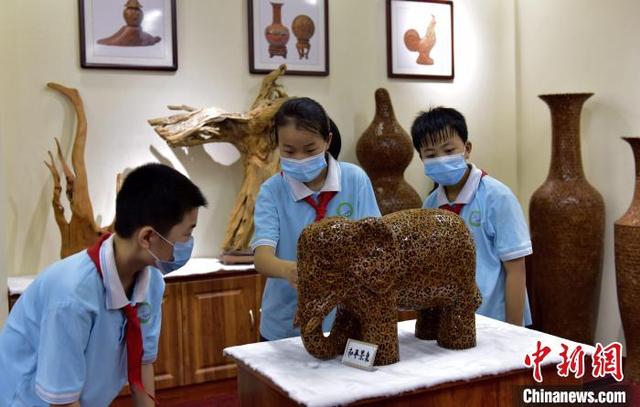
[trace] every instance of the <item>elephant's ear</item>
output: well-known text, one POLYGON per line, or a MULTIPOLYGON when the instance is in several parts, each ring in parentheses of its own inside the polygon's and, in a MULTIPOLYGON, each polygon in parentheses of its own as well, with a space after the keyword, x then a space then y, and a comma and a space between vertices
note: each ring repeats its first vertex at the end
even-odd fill
POLYGON ((383 294, 390 290, 395 284, 395 268, 396 258, 399 254, 395 247, 395 242, 393 234, 390 228, 379 218, 370 217, 362 220, 357 223, 358 230, 354 247, 354 260, 351 262, 352 272, 362 286, 366 287, 378 294, 383 294))

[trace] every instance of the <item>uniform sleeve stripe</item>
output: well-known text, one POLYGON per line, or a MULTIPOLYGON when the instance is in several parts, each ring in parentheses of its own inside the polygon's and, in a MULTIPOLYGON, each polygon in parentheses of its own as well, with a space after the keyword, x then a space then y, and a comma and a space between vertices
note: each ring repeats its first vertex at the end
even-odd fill
POLYGON ((261 246, 270 246, 274 248, 276 248, 278 244, 274 241, 269 239, 260 239, 253 242, 251 244, 251 249, 254 250, 258 247, 261 246))
POLYGON ((68 393, 53 393, 43 389, 40 385, 36 383, 35 387, 37 395, 44 401, 50 404, 69 404, 78 401, 80 398, 80 392, 68 393))
POLYGON ((501 255, 500 258, 503 261, 508 261, 524 257, 533 253, 531 245, 527 246, 527 247, 506 253, 501 255))

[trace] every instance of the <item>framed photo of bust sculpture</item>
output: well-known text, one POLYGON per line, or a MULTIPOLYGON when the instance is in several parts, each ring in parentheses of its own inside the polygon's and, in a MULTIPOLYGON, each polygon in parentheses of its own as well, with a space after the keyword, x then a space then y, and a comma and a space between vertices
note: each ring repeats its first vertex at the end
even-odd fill
POLYGON ((386 7, 387 27, 387 54, 388 76, 392 78, 451 80, 454 78, 454 18, 452 1, 436 0, 387 0, 386 7))
POLYGON ((85 68, 134 69, 176 71, 178 66, 176 28, 176 0, 79 0, 80 50, 81 67, 85 68))
POLYGON ((287 74, 328 76, 329 70, 328 0, 315 0, 311 1, 295 0, 248 0, 248 29, 250 72, 256 74, 266 74, 274 70, 283 63, 287 63, 287 74))

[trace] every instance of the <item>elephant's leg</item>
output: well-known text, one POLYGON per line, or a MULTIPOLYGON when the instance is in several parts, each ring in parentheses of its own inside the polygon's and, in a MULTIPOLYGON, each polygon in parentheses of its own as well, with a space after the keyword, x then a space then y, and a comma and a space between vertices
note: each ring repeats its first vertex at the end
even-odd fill
POLYGON ((371 306, 362 322, 362 340, 366 342, 378 345, 378 348, 375 360, 375 365, 388 365, 399 361, 399 352, 397 328, 397 309, 395 301, 380 301, 375 306, 371 306))
POLYGON ((360 323, 357 317, 351 311, 339 306, 336 312, 336 316, 332 327, 330 336, 339 354, 340 354, 344 351, 348 338, 361 338, 360 323))
POLYGON ((465 306, 453 305, 443 308, 437 338, 438 344, 443 347, 451 349, 466 349, 476 346, 475 311, 475 309, 469 307, 467 303, 465 306))
POLYGON ((436 340, 439 328, 441 315, 441 310, 438 308, 429 308, 418 311, 415 329, 415 336, 420 339, 427 340, 436 340))

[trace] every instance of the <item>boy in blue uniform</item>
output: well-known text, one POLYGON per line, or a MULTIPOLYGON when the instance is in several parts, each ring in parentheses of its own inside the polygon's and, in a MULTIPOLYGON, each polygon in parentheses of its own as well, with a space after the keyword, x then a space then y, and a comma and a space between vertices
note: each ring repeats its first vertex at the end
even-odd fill
POLYGON ((439 107, 422 113, 414 121, 411 131, 414 145, 424 163, 425 174, 438 184, 434 191, 425 200, 423 207, 447 209, 460 215, 473 235, 476 247, 476 280, 484 301, 476 313, 517 325, 531 325, 531 318, 525 283, 525 257, 533 253, 528 228, 520 206, 515 196, 507 186, 483 172, 471 163, 467 163, 472 147, 463 115, 454 109, 439 107))
MULTIPOLYGON (((275 116, 275 136, 280 151, 282 172, 265 181, 261 187, 256 204, 254 217, 255 231, 251 244, 255 254, 256 270, 268 277, 263 297, 260 330, 263 340, 274 340, 299 335, 299 329, 293 327, 293 320, 297 307, 296 279, 297 242, 301 232, 306 226, 327 216, 343 216, 354 219, 380 215, 371 183, 364 171, 355 165, 336 161, 340 148, 340 138, 338 130, 320 104, 308 98, 295 98, 284 103, 275 116)), ((335 311, 324 320, 323 327, 325 331, 330 330, 335 311)))
POLYGON ((154 406, 154 380, 153 363, 156 358, 161 320, 161 308, 164 289, 163 275, 184 265, 190 256, 193 245, 192 231, 196 224, 199 207, 207 204, 198 187, 179 172, 160 164, 149 164, 133 170, 126 178, 116 200, 115 234, 102 236, 95 246, 52 264, 41 273, 15 304, 0 335, 0 371, 4 372, 0 385, 0 406, 46 406, 53 405, 107 407, 117 395, 125 383, 129 381, 135 406, 154 406))

